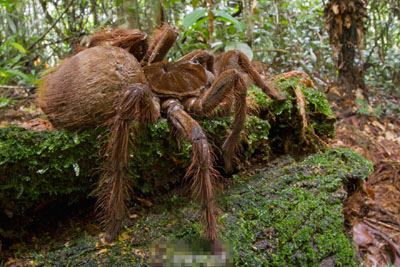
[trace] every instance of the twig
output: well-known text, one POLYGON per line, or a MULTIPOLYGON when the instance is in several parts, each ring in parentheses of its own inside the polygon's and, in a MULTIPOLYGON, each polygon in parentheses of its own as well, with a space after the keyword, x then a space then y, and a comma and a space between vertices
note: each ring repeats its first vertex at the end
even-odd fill
MULTIPOLYGON (((47 19, 49 22, 50 23, 54 23, 54 20, 49 13, 47 9, 47 2, 46 2, 43 0, 39 0, 39 1, 47 19)), ((55 31, 62 37, 66 37, 65 36, 60 29, 56 26, 54 26, 55 31)))
POLYGON ((370 233, 380 236, 383 239, 393 247, 398 255, 400 256, 400 249, 397 245, 397 244, 392 241, 386 234, 379 230, 374 227, 374 225, 367 221, 364 221, 370 233))
POLYGON ((64 10, 63 13, 59 16, 57 20, 55 20, 49 28, 33 43, 26 49, 29 50, 32 48, 44 38, 48 33, 61 19, 67 11, 72 4, 73 4, 75 0, 71 0, 64 10))
POLYGON ((231 15, 233 16, 231 17, 236 17, 240 15, 242 13, 243 7, 243 2, 240 0, 238 2, 238 11, 237 11, 231 15))
POLYGON ((364 64, 365 66, 368 63, 373 52, 378 45, 378 39, 381 39, 385 31, 387 31, 389 27, 392 22, 392 18, 391 16, 388 22, 387 21, 384 29, 384 30, 381 31, 380 35, 376 37, 374 41, 374 45, 371 50, 367 58, 367 59, 364 64))
POLYGON ((13 89, 33 89, 37 87, 35 86, 20 86, 4 85, 0 85, 0 88, 13 89))
POLYGON ((396 227, 386 223, 384 223, 380 221, 374 220, 376 219, 364 217, 363 219, 369 222, 382 225, 384 227, 391 229, 395 231, 399 231, 400 229, 400 228, 396 227))
POLYGON ((283 49, 254 49, 253 52, 274 52, 287 54, 291 52, 283 49))

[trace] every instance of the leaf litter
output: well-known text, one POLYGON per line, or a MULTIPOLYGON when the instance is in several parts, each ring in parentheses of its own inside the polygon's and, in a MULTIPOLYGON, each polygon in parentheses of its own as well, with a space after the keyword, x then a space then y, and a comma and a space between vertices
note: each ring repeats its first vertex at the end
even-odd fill
POLYGON ((400 266, 400 128, 398 118, 380 120, 372 116, 353 115, 339 120, 336 129, 336 138, 330 141, 331 146, 345 146, 361 153, 373 162, 374 171, 360 187, 354 187, 354 193, 346 200, 343 210, 346 221, 352 234, 357 253, 366 266, 400 266))

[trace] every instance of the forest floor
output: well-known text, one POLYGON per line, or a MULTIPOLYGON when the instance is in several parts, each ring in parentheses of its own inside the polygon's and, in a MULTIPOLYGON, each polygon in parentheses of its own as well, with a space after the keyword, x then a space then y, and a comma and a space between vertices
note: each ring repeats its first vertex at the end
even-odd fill
MULTIPOLYGON (((353 236, 353 242, 360 258, 366 266, 385 266, 391 263, 395 266, 400 266, 400 121, 397 114, 381 120, 373 116, 360 115, 355 112, 349 112, 353 115, 342 116, 344 107, 355 106, 355 103, 340 103, 330 102, 338 119, 336 127, 336 137, 330 141, 329 145, 335 147, 339 146, 347 147, 359 152, 373 163, 374 171, 364 183, 359 187, 351 189, 354 191, 346 201, 343 210, 345 216, 346 226, 349 234, 353 236)), ((9 89, 12 99, 17 99, 4 107, 0 107, 0 127, 11 125, 18 125, 26 128, 40 130, 48 130, 52 127, 47 121, 40 118, 41 111, 35 106, 29 91, 22 89, 9 89)))
MULTIPOLYGON (((391 262, 395 266, 400 266, 400 126, 399 113, 381 120, 373 116, 357 115, 342 117, 345 104, 335 106, 335 102, 329 101, 338 119, 336 127, 336 137, 330 141, 330 146, 344 146, 359 152, 366 158, 372 161, 375 170, 362 185, 346 200, 343 210, 347 226, 353 237, 353 241, 361 258, 366 266, 389 266, 391 262)), ((354 103, 346 103, 351 105, 355 109, 354 103)))

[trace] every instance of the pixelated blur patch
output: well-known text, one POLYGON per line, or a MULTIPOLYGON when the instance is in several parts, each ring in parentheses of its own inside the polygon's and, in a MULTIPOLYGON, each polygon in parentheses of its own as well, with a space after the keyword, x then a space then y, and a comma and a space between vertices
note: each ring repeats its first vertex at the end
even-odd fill
POLYGON ((177 241, 170 241, 158 240, 153 243, 150 248, 150 256, 149 263, 153 266, 233 266, 233 262, 231 249, 228 245, 218 241, 213 243, 204 239, 198 239, 194 240, 186 241, 181 240, 177 241))

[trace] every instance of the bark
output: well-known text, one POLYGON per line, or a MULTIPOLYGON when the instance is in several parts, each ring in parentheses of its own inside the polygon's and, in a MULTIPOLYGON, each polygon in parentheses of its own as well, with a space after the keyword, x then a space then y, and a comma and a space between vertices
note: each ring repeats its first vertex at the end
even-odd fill
POLYGON ((249 1, 245 1, 245 8, 244 13, 245 17, 244 19, 247 26, 246 33, 245 31, 246 38, 246 42, 251 48, 252 46, 253 37, 254 27, 254 22, 252 18, 253 18, 253 12, 256 7, 256 0, 251 0, 249 1))
POLYGON ((365 3, 360 0, 353 0, 349 1, 341 0, 330 0, 325 7, 324 16, 326 21, 325 26, 329 33, 330 40, 333 50, 333 56, 338 72, 338 81, 342 87, 341 96, 348 99, 354 100, 356 96, 356 92, 359 88, 368 101, 368 95, 362 73, 363 69, 362 65, 358 67, 355 62, 357 51, 361 61, 363 60, 361 51, 364 34, 364 18, 367 17, 365 3))
POLYGON ((344 28, 342 33, 340 42, 341 44, 341 54, 338 59, 338 68, 339 74, 338 76, 340 84, 343 86, 343 96, 351 99, 355 99, 355 91, 359 88, 364 89, 365 85, 363 81, 362 72, 360 67, 356 66, 355 63, 357 41, 356 34, 356 29, 352 22, 352 26, 348 29, 344 28))

